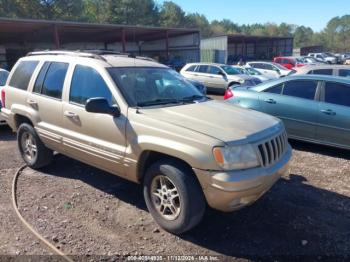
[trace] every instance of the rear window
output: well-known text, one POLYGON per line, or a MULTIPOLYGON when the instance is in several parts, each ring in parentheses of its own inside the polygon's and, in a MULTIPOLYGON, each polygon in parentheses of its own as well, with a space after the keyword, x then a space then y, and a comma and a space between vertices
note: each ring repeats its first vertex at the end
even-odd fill
POLYGON ((27 90, 31 77, 35 69, 39 62, 37 61, 21 61, 15 70, 11 78, 9 85, 12 87, 17 88, 23 90, 27 90))
POLYGON ((1 69, 0 74, 0 86, 4 86, 6 83, 9 73, 6 71, 2 71, 1 69))

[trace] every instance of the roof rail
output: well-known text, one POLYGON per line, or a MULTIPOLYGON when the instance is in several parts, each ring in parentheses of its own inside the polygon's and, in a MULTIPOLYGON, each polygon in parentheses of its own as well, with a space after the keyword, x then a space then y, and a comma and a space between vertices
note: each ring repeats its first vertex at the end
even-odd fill
POLYGON ((46 50, 42 51, 29 52, 26 56, 30 56, 47 55, 65 55, 82 57, 98 59, 101 60, 105 61, 107 60, 100 55, 92 53, 78 51, 74 51, 56 50, 46 50))
POLYGON ((109 55, 124 56, 137 59, 151 61, 155 62, 155 60, 151 58, 147 57, 139 56, 132 55, 134 54, 120 52, 109 50, 78 50, 74 51, 64 50, 45 50, 41 51, 30 52, 25 56, 50 55, 66 55, 82 57, 98 59, 107 62, 107 60, 102 56, 105 55, 109 55))

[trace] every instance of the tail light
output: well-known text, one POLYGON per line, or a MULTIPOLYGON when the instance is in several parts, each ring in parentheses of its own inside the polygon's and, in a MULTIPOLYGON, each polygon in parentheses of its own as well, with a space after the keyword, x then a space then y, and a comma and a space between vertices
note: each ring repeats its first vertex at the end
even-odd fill
POLYGON ((1 101, 2 107, 5 107, 5 91, 3 88, 1 91, 1 101))
POLYGON ((226 100, 233 97, 234 96, 233 91, 229 88, 227 88, 224 95, 224 100, 226 100))

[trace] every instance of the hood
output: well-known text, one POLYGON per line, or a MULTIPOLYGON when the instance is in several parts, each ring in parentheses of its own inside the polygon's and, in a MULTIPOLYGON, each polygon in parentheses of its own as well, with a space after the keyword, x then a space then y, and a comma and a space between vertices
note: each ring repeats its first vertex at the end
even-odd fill
POLYGON ((255 111, 239 107, 223 101, 211 100, 211 101, 199 103, 161 108, 150 108, 142 110, 142 114, 157 120, 162 121, 191 130, 215 138, 224 142, 235 142, 239 143, 245 140, 253 141, 262 138, 260 133, 265 131, 275 133, 279 131, 281 127, 280 120, 265 114, 255 111))

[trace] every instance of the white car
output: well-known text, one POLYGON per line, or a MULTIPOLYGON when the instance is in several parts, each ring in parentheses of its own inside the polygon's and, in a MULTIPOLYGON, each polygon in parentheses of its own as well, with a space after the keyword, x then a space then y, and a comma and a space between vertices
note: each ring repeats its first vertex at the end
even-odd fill
POLYGON ((205 85, 208 90, 214 91, 220 91, 225 92, 228 86, 237 85, 246 85, 253 86, 261 83, 262 81, 258 78, 243 74, 232 66, 230 65, 210 63, 191 63, 184 66, 180 72, 181 75, 188 79, 197 81, 205 85))
POLYGON ((337 59, 336 57, 326 53, 310 53, 307 55, 315 58, 318 60, 325 62, 329 64, 335 64, 337 63, 337 59))
MULTIPOLYGON (((6 83, 9 73, 9 72, 3 69, 0 69, 0 93, 1 95, 2 88, 6 83)), ((0 125, 5 125, 6 123, 6 122, 2 117, 0 113, 0 125)), ((2 103, 2 94, 0 97, 0 109, 1 111, 2 103)))
POLYGON ((290 70, 277 63, 272 62, 256 61, 258 62, 253 61, 255 62, 247 62, 246 65, 255 69, 270 79, 275 79, 289 75, 295 72, 295 70, 290 70))
POLYGON ((247 66, 233 66, 234 68, 238 70, 243 74, 249 75, 255 77, 259 79, 263 82, 270 80, 271 80, 271 78, 267 77, 257 70, 251 67, 247 66))

